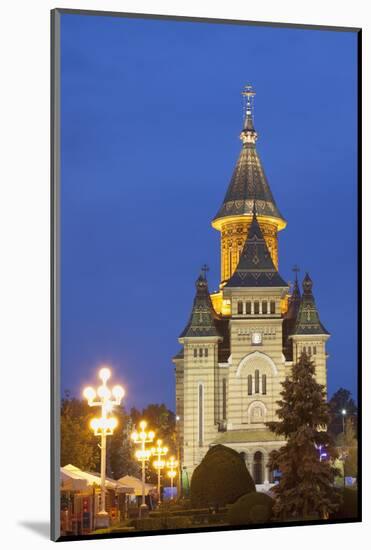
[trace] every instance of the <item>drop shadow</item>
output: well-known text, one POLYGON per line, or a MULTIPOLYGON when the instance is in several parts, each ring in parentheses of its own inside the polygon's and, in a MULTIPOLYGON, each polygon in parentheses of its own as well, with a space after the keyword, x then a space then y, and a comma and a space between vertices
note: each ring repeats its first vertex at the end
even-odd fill
POLYGON ((45 538, 49 539, 50 537, 50 523, 45 521, 46 522, 38 521, 22 521, 18 522, 18 524, 23 527, 30 530, 37 534, 43 538, 45 538))

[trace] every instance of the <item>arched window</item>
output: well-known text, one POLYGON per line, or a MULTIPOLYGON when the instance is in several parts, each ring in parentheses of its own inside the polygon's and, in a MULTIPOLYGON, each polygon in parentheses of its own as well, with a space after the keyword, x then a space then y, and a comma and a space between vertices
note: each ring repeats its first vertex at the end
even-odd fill
POLYGON ((275 314, 276 310, 276 305, 275 301, 270 301, 270 310, 271 314, 275 314))
POLYGON ((254 315, 255 315, 259 314, 259 301, 254 301, 254 315))
POLYGON ((255 370, 255 393, 259 393, 260 389, 259 391, 259 370, 255 370))
POLYGON ((205 357, 208 357, 208 348, 205 348, 205 357))
POLYGON ((313 346, 313 354, 316 355, 316 346, 313 346))
POLYGON ((254 453, 253 472, 253 477, 255 484, 262 484, 263 482, 263 457, 262 452, 258 451, 254 453))
POLYGON ((306 347, 304 346, 302 350, 305 355, 306 353, 306 347))
POLYGON ((248 375, 248 395, 252 395, 252 375, 248 375))
POLYGON ((242 301, 238 301, 237 306, 237 312, 239 315, 243 314, 243 303, 242 301))
POLYGON ((267 378, 265 374, 263 374, 262 377, 262 394, 266 395, 267 391, 267 378))
POLYGON ((308 349, 308 355, 311 355, 312 349, 311 351, 311 346, 309 346, 308 349))
POLYGON ((249 302, 246 302, 246 314, 250 315, 252 311, 251 305, 251 301, 247 301, 249 302))
POLYGON ((226 420, 227 416, 227 383, 226 378, 223 378, 222 385, 222 419, 225 420, 226 420))
POLYGON ((267 301, 263 301, 262 304, 262 314, 267 314, 268 309, 268 305, 267 301))
POLYGON ((203 444, 203 385, 199 383, 198 390, 198 441, 200 448, 203 444))
POLYGON ((203 355, 203 349, 201 348, 199 348, 199 357, 202 357, 203 355))
POLYGON ((194 357, 197 357, 197 348, 194 348, 193 353, 194 357))

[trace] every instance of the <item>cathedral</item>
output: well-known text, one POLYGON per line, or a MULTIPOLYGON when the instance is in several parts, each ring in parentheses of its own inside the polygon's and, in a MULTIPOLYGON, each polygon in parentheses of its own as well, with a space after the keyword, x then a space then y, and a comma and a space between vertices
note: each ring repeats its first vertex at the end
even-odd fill
POLYGON ((179 337, 181 349, 174 358, 176 381, 176 411, 178 423, 181 465, 188 478, 212 445, 221 444, 232 448, 242 454, 256 485, 272 483, 272 474, 267 467, 269 452, 282 446, 283 441, 266 427, 265 422, 277 420, 276 410, 281 390, 281 382, 290 375, 291 367, 303 350, 315 361, 317 381, 326 387, 326 342, 330 336, 320 320, 312 290, 313 284, 310 276, 306 273, 300 291, 297 274, 292 289, 279 272, 278 257, 278 232, 284 229, 287 223, 276 204, 263 169, 256 147, 258 134, 255 129, 253 111, 254 91, 250 85, 244 88, 244 124, 240 136, 242 147, 223 202, 211 223, 212 227, 220 232, 221 280, 218 293, 209 293, 205 265, 196 281, 196 290, 189 320, 179 337))

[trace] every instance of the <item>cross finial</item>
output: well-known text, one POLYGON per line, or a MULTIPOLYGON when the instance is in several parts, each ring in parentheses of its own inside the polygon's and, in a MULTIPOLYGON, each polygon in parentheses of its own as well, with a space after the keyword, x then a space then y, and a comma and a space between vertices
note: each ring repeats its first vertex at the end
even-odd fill
POLYGON ((292 268, 292 270, 295 274, 296 282, 298 279, 298 272, 300 272, 300 269, 298 265, 296 263, 292 268))
POLYGON ((206 274, 209 270, 209 268, 207 264, 204 264, 201 268, 201 272, 203 273, 203 276, 206 280, 206 274))

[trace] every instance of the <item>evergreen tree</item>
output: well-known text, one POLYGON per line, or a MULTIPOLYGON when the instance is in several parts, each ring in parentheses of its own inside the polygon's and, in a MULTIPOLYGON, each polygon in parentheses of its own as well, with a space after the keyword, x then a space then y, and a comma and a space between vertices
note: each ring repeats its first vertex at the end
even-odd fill
POLYGON ((285 436, 287 443, 278 450, 271 453, 269 463, 270 468, 280 470, 281 474, 280 482, 272 489, 276 495, 274 511, 279 519, 290 519, 327 518, 331 512, 337 510, 339 498, 334 487, 334 478, 337 471, 331 464, 331 459, 335 457, 335 451, 326 429, 329 418, 329 409, 326 399, 324 387, 316 382, 314 364, 304 352, 298 361, 292 368, 292 376, 283 382, 282 400, 278 401, 277 415, 280 421, 267 423, 268 427, 276 434, 285 436), (326 449, 328 460, 321 460, 319 449, 326 449))
POLYGON ((339 454, 343 461, 344 469, 344 475, 346 476, 357 477, 358 455, 358 443, 354 426, 353 422, 351 418, 347 418, 345 424, 345 432, 338 435, 336 439, 336 443, 339 450, 339 454))

